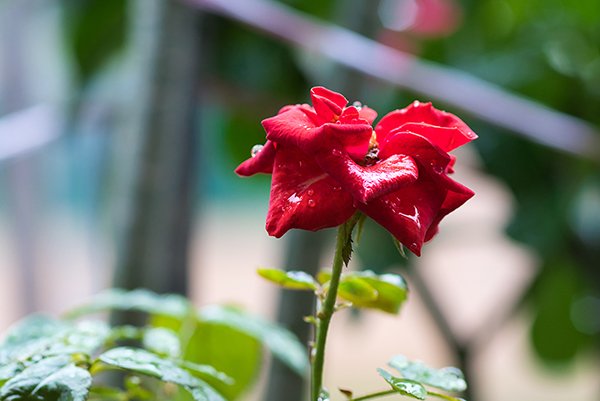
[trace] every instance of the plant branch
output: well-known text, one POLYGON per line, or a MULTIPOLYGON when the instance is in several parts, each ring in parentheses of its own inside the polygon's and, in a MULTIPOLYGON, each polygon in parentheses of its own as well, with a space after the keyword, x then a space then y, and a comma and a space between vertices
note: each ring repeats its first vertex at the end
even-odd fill
POLYGON ((317 312, 317 322, 315 348, 314 358, 312 367, 311 398, 312 401, 318 401, 322 386, 323 371, 326 342, 329 326, 332 316, 335 311, 335 305, 337 297, 337 292, 344 263, 343 254, 353 228, 356 223, 356 219, 352 218, 339 227, 336 242, 336 246, 332 269, 332 274, 326 297, 322 305, 317 312))

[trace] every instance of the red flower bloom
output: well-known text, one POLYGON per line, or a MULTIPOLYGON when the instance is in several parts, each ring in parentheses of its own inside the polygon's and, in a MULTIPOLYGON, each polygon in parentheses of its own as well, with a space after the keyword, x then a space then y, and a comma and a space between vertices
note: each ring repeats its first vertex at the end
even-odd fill
POLYGON ((314 230, 341 225, 358 209, 379 223, 415 254, 420 255, 422 243, 433 237, 442 218, 474 195, 472 191, 449 178, 454 160, 447 152, 472 140, 477 137, 467 125, 454 115, 436 109, 429 103, 415 102, 406 108, 385 115, 373 130, 372 125, 377 113, 368 107, 357 105, 347 106, 347 99, 342 95, 322 87, 316 87, 311 90, 312 105, 285 106, 276 116, 263 120, 262 124, 267 134, 267 144, 253 152, 253 157, 239 165, 235 172, 243 177, 259 173, 273 173, 266 229, 271 236, 280 237, 291 228, 314 230))

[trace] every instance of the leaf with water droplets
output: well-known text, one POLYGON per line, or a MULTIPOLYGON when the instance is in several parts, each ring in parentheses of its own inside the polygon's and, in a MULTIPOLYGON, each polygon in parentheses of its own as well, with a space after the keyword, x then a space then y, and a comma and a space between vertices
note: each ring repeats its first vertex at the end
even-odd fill
POLYGON ((314 278, 305 272, 299 271, 291 271, 287 272, 279 269, 259 268, 257 271, 260 276, 287 289, 298 290, 307 290, 312 291, 316 290, 318 286, 314 278))
POLYGON ((330 401, 330 396, 329 392, 325 389, 323 387, 319 393, 319 395, 317 400, 320 401, 330 401))
POLYGON ((45 358, 63 355, 70 356, 76 354, 90 355, 102 346, 109 334, 109 328, 104 322, 96 321, 87 321, 74 323, 63 322, 44 316, 35 315, 24 319, 11 328, 5 341, 0 347, 0 382, 10 379, 23 370, 45 358))
POLYGON ((341 279, 338 290, 338 296, 350 302, 354 305, 363 305, 376 300, 378 296, 377 290, 371 286, 368 282, 358 277, 346 276, 341 279))
POLYGON ((184 368, 194 375, 208 382, 211 382, 215 380, 222 384, 229 386, 235 384, 235 380, 231 377, 224 373, 214 368, 213 366, 204 364, 199 364, 184 360, 178 361, 178 365, 184 368))
POLYGON ((364 299, 353 303, 355 307, 375 309, 394 314, 398 313, 402 305, 406 300, 408 296, 408 288, 404 279, 400 276, 396 274, 386 274, 378 275, 369 270, 349 273, 345 276, 344 280, 354 278, 366 283, 376 291, 377 296, 372 299, 364 299))
POLYGON ((463 391, 468 387, 463 374, 458 368, 452 367, 447 367, 440 369, 434 369, 429 367, 418 361, 410 361, 405 356, 400 355, 393 357, 388 366, 390 366, 400 372, 403 377, 421 382, 427 385, 448 391, 457 392, 463 391))
POLYGON ((156 378, 162 381, 176 384, 187 390, 192 396, 195 401, 225 401, 225 399, 206 383, 177 365, 174 361, 164 358, 145 350, 126 347, 116 347, 100 355, 97 359, 107 365, 156 378))
POLYGON ((159 355, 170 357, 179 357, 181 354, 181 348, 179 339, 176 333, 170 329, 162 328, 151 328, 144 331, 143 342, 144 348, 145 348, 159 355))
POLYGON ((403 395, 421 400, 425 399, 427 395, 427 391, 424 386, 420 383, 409 379, 399 378, 392 375, 388 372, 382 369, 377 369, 378 372, 394 390, 403 395))
MULTIPOLYGON (((364 271, 344 273, 340 279, 339 294, 340 298, 346 299, 352 303, 354 307, 374 309, 394 314, 398 313, 402 305, 406 300, 408 296, 408 288, 406 282, 401 276, 394 274, 386 274, 378 275, 368 269, 364 271)), ((319 283, 326 286, 331 277, 331 272, 327 270, 322 270, 317 275, 317 279, 319 283)))
POLYGON ((85 400, 92 382, 92 377, 88 371, 74 365, 69 355, 60 355, 42 359, 28 366, 5 383, 0 392, 0 400, 7 401, 32 400, 58 400, 81 401, 85 400))

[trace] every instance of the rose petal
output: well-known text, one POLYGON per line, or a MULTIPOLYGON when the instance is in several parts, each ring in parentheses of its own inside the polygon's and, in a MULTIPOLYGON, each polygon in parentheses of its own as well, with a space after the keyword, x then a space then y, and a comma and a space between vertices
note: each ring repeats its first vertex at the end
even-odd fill
POLYGON ((324 228, 338 226, 347 220, 355 211, 352 196, 347 192, 343 190, 339 183, 322 171, 313 158, 295 147, 278 145, 276 154, 272 180, 270 201, 266 227, 269 234, 276 237, 280 237, 290 229, 296 228, 314 231, 324 228))
MULTIPOLYGON (((424 137, 437 146, 446 152, 448 152, 469 142, 476 138, 467 136, 458 127, 443 127, 422 123, 406 123, 397 129, 397 131, 406 131, 415 133, 424 137)), ((390 133, 393 134, 394 130, 390 133)))
POLYGON ((454 173, 454 167, 456 160, 456 156, 452 155, 449 155, 450 157, 451 158, 449 163, 446 168, 446 172, 447 174, 451 174, 454 173))
POLYGON ((430 226, 425 236, 425 241, 429 241, 438 231, 438 225, 443 218, 444 217, 462 205, 469 199, 474 196, 474 192, 470 189, 455 181, 445 175, 441 175, 435 179, 443 181, 442 185, 443 185, 448 189, 446 196, 442 205, 436 216, 430 226))
POLYGON ((433 144, 425 137, 409 132, 396 132, 381 146, 379 154, 380 158, 385 159, 394 154, 398 154, 409 155, 418 161, 422 167, 437 174, 444 174, 451 160, 451 156, 433 144))
POLYGON ((406 108, 388 113, 377 125, 375 129, 380 144, 386 141, 388 136, 395 130, 406 124, 425 123, 423 124, 445 128, 455 128, 455 130, 449 131, 441 131, 437 132, 425 130, 415 132, 427 138, 443 150, 447 152, 472 140, 478 137, 464 122, 453 114, 436 109, 429 103, 422 103, 415 101, 406 108), (449 134, 452 138, 445 138, 449 134))
POLYGON ((341 148, 357 160, 362 160, 365 156, 369 146, 369 141, 372 134, 372 127, 365 123, 346 124, 334 123, 329 123, 316 127, 304 110, 298 107, 294 107, 283 113, 262 121, 268 139, 277 143, 300 148, 306 153, 311 154, 327 149, 341 148))
POLYGON ((268 174, 272 173, 276 150, 274 143, 267 140, 267 141, 261 150, 255 155, 245 161, 238 166, 235 171, 239 176, 250 176, 259 173, 263 173, 268 174))
POLYGON ((306 149, 309 147, 311 141, 314 141, 316 134, 316 126, 304 110, 296 106, 288 109, 282 113, 266 119, 261 122, 266 132, 267 139, 274 142, 306 149))
POLYGON ((372 124, 374 120, 375 120, 377 116, 377 112, 374 110, 366 106, 362 106, 359 111, 360 118, 361 118, 365 120, 370 124, 372 124))
POLYGON ((419 257, 423 242, 429 229, 435 221, 447 193, 447 189, 439 185, 429 174, 421 174, 416 182, 384 196, 377 198, 366 204, 359 204, 358 208, 385 228, 412 252, 419 257))
POLYGON ((371 125, 377 116, 377 112, 370 108, 366 106, 357 107, 353 106, 345 107, 340 117, 340 122, 349 122, 353 120, 363 120, 359 122, 371 125))
POLYGON ((387 194, 413 182, 418 179, 418 169, 414 160, 410 157, 403 155, 392 155, 386 159, 370 166, 362 166, 356 163, 346 152, 335 148, 331 151, 325 151, 317 154, 317 163, 325 172, 339 182, 344 190, 349 191, 358 202, 366 203, 377 197, 387 194))
POLYGON ((322 123, 331 122, 335 122, 342 113, 343 108, 347 103, 347 99, 342 95, 323 87, 313 87, 311 90, 311 98, 313 106, 317 114, 321 118, 322 123))

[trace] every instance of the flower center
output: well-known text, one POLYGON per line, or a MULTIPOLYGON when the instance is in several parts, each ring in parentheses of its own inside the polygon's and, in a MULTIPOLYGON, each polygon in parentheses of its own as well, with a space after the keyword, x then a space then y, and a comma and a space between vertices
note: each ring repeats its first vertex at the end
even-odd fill
POLYGON ((364 163, 367 167, 374 164, 379 160, 378 156, 378 152, 379 152, 377 139, 375 131, 373 129, 369 144, 369 148, 366 155, 365 154, 364 163))

